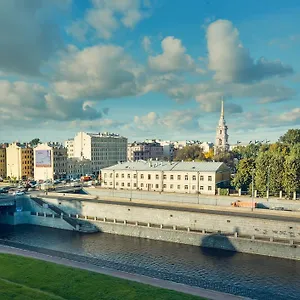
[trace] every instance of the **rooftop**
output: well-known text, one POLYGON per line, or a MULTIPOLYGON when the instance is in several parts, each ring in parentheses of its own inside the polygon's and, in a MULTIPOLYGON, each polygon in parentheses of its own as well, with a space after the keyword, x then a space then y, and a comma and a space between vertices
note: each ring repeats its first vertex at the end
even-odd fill
POLYGON ((220 169, 221 165, 227 168, 226 165, 221 162, 176 162, 154 161, 135 161, 133 162, 128 162, 120 163, 110 167, 105 168, 102 170, 122 170, 151 171, 172 171, 170 170, 177 171, 185 171, 208 172, 215 172, 220 169))

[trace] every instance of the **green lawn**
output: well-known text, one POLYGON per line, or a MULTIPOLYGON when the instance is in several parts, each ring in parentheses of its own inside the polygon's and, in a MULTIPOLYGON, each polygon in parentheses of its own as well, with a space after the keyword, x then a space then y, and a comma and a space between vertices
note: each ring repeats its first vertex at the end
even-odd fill
POLYGON ((0 254, 0 296, 1 300, 56 300, 60 299, 79 300, 134 300, 132 299, 142 300, 153 299, 158 300, 162 299, 179 300, 199 300, 199 297, 184 294, 173 291, 157 288, 151 286, 116 278, 100 274, 72 268, 28 258, 4 254, 0 254))

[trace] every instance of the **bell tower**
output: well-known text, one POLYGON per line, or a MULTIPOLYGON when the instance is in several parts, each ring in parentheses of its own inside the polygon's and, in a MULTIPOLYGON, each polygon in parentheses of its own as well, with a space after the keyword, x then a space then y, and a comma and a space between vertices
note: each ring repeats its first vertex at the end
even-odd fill
POLYGON ((216 139, 215 143, 214 152, 215 155, 221 152, 225 152, 229 151, 228 136, 228 132, 227 134, 228 129, 224 116, 224 101, 222 97, 221 106, 221 113, 219 121, 216 132, 216 139))

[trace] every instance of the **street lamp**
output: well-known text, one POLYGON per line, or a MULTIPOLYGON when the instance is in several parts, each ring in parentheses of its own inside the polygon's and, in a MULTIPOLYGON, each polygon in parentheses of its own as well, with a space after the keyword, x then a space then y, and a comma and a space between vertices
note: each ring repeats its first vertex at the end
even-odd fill
POLYGON ((251 210, 253 213, 254 198, 254 175, 255 169, 253 169, 252 172, 252 199, 251 210))

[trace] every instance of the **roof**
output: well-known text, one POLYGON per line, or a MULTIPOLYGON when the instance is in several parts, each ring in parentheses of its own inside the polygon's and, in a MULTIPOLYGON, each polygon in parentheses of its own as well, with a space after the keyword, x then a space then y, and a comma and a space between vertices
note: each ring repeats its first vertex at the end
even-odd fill
POLYGON ((135 161, 133 162, 125 162, 121 163, 102 169, 103 171, 108 170, 125 170, 148 171, 186 171, 207 172, 215 172, 219 170, 222 165, 224 169, 229 169, 224 163, 220 162, 176 162, 154 161, 135 161))

